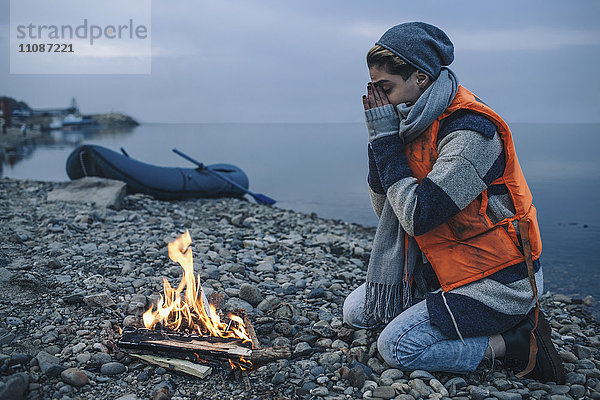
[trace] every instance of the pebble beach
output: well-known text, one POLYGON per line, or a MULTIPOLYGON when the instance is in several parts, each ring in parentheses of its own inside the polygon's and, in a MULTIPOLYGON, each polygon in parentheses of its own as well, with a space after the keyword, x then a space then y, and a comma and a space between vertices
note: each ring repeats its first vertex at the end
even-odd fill
POLYGON ((378 356, 376 345, 377 332, 353 329, 342 323, 342 307, 345 297, 364 281, 375 228, 257 204, 243 199, 197 199, 181 201, 159 201, 144 195, 126 195, 121 209, 97 207, 92 204, 46 200, 49 192, 66 184, 0 178, 0 399, 174 399, 404 399, 600 399, 600 326, 588 309, 596 303, 592 297, 572 298, 556 293, 544 293, 541 305, 553 329, 552 337, 565 363, 567 382, 561 385, 517 378, 498 361, 465 375, 393 369, 378 356), (237 373, 217 368, 203 380, 137 361, 117 346, 120 328, 138 324, 141 315, 161 294, 164 276, 175 286, 181 277, 181 267, 168 259, 167 244, 188 229, 191 234, 195 269, 207 294, 218 292, 224 296, 224 310, 245 309, 263 346, 287 346, 293 357, 264 365, 248 373, 249 385, 237 373))

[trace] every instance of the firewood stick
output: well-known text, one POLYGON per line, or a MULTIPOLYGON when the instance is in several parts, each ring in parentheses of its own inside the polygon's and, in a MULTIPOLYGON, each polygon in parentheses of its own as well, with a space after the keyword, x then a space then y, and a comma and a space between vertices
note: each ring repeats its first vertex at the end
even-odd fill
POLYGON ((187 351, 200 354, 206 354, 216 358, 226 358, 239 359, 241 356, 253 363, 261 364, 284 358, 289 359, 291 356, 290 350, 285 347, 271 347, 256 349, 250 349, 242 346, 234 342, 218 342, 214 343, 197 339, 182 341, 174 340, 169 338, 165 339, 153 338, 149 340, 145 340, 141 334, 137 336, 135 342, 127 342, 122 339, 119 344, 122 348, 168 351, 187 351))
POLYGON ((149 363, 164 367, 164 368, 188 374, 202 379, 209 375, 212 371, 211 367, 196 364, 190 361, 167 357, 161 357, 153 355, 132 354, 132 356, 140 359, 149 363))
POLYGON ((257 349, 261 347, 258 337, 257 337, 254 329, 252 324, 244 310, 242 313, 242 317, 247 330, 252 340, 253 344, 253 348, 257 349))

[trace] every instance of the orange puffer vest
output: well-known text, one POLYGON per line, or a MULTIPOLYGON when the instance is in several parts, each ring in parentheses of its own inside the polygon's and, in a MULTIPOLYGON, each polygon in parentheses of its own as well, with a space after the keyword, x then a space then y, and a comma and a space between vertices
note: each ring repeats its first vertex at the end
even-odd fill
POLYGON ((494 224, 486 214, 487 204, 487 190, 456 215, 441 225, 426 233, 415 237, 420 247, 431 264, 444 291, 448 291, 490 275, 508 266, 525 261, 524 255, 518 248, 519 243, 513 221, 523 220, 528 222, 532 259, 539 259, 541 252, 541 240, 535 208, 532 203, 532 196, 518 162, 510 130, 500 116, 468 90, 459 85, 456 96, 448 108, 432 124, 427 130, 416 139, 405 146, 408 163, 419 182, 431 171, 437 158, 437 137, 441 121, 456 111, 465 109, 481 114, 493 122, 503 142, 506 159, 506 165, 503 175, 491 184, 505 184, 516 209, 515 217, 504 219, 494 224))

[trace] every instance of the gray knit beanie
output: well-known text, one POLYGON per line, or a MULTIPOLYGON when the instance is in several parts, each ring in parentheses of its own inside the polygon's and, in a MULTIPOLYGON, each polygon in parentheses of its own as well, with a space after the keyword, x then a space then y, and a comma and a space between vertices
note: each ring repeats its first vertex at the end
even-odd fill
POLYGON ((411 22, 394 26, 384 33, 382 37, 375 43, 389 50, 400 57, 409 64, 425 73, 435 80, 440 75, 441 67, 451 64, 454 58, 454 46, 446 34, 440 29, 432 25, 421 22, 411 22))

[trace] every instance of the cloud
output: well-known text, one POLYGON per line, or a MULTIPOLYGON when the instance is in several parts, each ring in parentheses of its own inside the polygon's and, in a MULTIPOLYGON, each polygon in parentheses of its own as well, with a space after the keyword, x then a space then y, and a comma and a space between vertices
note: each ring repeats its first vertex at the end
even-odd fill
POLYGON ((448 30, 449 35, 453 41, 457 50, 464 51, 539 51, 556 50, 567 47, 574 46, 600 45, 600 29, 579 30, 575 28, 523 27, 522 28, 500 29, 471 30, 455 29, 448 30))
MULTIPOLYGON (((600 45, 600 29, 592 29, 580 30, 576 28, 527 27, 494 29, 485 28, 473 29, 454 29, 450 27, 445 30, 453 42, 457 51, 519 51, 523 50, 532 51, 538 51, 555 50, 566 47, 573 46, 600 45)), ((373 40, 380 37, 385 31, 385 25, 371 21, 363 21, 347 27, 348 33, 373 40)))

